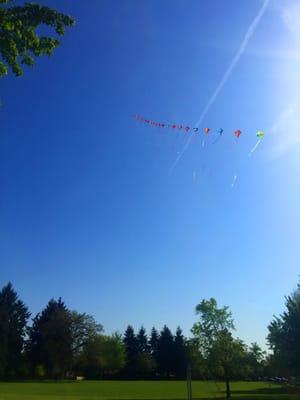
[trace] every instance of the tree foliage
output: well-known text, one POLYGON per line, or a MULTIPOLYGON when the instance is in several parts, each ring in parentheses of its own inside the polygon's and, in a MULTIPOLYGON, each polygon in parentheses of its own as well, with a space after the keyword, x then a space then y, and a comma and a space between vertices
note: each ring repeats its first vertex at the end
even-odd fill
POLYGON ((125 348, 120 336, 116 334, 112 335, 113 336, 99 335, 90 338, 84 345, 79 359, 78 368, 80 373, 89 378, 96 379, 113 376, 117 372, 125 366, 125 348))
POLYGON ((72 346, 72 351, 74 356, 78 355, 82 351, 83 347, 87 342, 101 334, 104 330, 102 325, 97 323, 94 318, 94 317, 88 314, 84 313, 79 313, 76 311, 70 311, 71 326, 72 346))
POLYGON ((126 353, 126 363, 124 371, 126 377, 136 377, 137 375, 137 363, 139 351, 139 343, 134 331, 133 327, 129 325, 126 330, 124 334, 123 341, 125 347, 126 353))
POLYGON ((260 346, 255 342, 251 343, 250 347, 248 349, 248 356, 249 374, 253 379, 257 379, 259 377, 263 376, 264 374, 265 363, 264 363, 266 356, 266 352, 262 350, 260 346))
POLYGON ((211 347, 214 342, 218 337, 220 333, 226 331, 230 331, 234 329, 234 325, 232 317, 232 314, 226 306, 222 308, 217 308, 217 301, 213 298, 207 300, 202 300, 196 307, 196 314, 201 318, 198 322, 194 324, 192 328, 192 332, 194 336, 197 340, 202 351, 203 352, 209 351, 211 347))
POLYGON ((10 6, 11 0, 0 0, 0 77, 6 75, 10 67, 15 76, 20 76, 24 73, 21 65, 34 66, 35 58, 44 55, 52 55, 55 49, 60 43, 57 37, 49 36, 39 36, 37 31, 39 27, 45 26, 54 30, 59 37, 65 34, 65 28, 73 26, 75 22, 73 18, 48 7, 26 2, 23 6, 10 6))
POLYGON ((139 330, 137 335, 138 347, 138 351, 141 353, 148 353, 150 349, 149 348, 148 340, 145 328, 142 326, 139 330))
POLYGON ((297 288, 290 296, 286 297, 286 303, 285 301, 286 310, 280 316, 273 319, 268 327, 269 331, 268 337, 268 341, 270 348, 273 352, 273 362, 282 364, 282 369, 296 375, 300 375, 300 282, 297 288))
POLYGON ((198 344, 199 349, 210 368, 215 375, 222 376, 226 383, 226 392, 227 398, 231 397, 230 384, 230 380, 238 374, 242 374, 242 369, 245 364, 242 360, 246 358, 245 346, 241 341, 232 337, 232 332, 234 325, 231 313, 227 307, 218 308, 217 301, 212 298, 208 300, 202 300, 196 307, 196 313, 199 317, 199 321, 193 325, 192 332, 198 344))
POLYGON ((257 343, 252 343, 249 347, 241 340, 233 336, 234 326, 232 315, 228 307, 219 308, 215 299, 203 300, 196 308, 196 313, 199 318, 192 328, 193 338, 187 339, 180 328, 173 334, 170 328, 165 325, 160 332, 153 327, 149 336, 143 326, 135 333, 133 327, 129 325, 124 334, 105 335, 103 328, 91 315, 69 310, 63 301, 51 299, 43 310, 35 316, 30 326, 28 326, 29 311, 9 283, 0 290, 0 378, 23 377, 48 378, 68 378, 79 374, 94 379, 104 378, 149 379, 182 379, 186 377, 187 365, 191 366, 193 379, 222 379, 226 382, 227 396, 230 397, 230 383, 232 379, 250 378, 255 379, 261 376, 295 375, 299 374, 299 333, 300 287, 286 299, 286 311, 279 317, 275 317, 269 327, 269 343, 273 353, 266 356, 257 343))
POLYGON ((151 354, 152 355, 154 360, 156 360, 157 356, 157 351, 159 338, 159 334, 156 328, 152 326, 151 333, 149 341, 149 345, 151 354))
POLYGON ((174 370, 175 376, 178 378, 185 378, 186 374, 187 364, 187 353, 186 342, 182 331, 180 327, 178 327, 175 334, 174 341, 174 351, 173 349, 174 370))
POLYGON ((56 300, 52 299, 42 311, 43 312, 37 314, 33 321, 32 327, 29 330, 28 355, 34 371, 42 366, 46 372, 47 376, 55 378, 60 378, 64 377, 67 370, 71 366, 72 360, 72 333, 71 326, 72 322, 70 313, 63 301, 60 299, 56 300))
POLYGON ((16 376, 20 374, 23 362, 23 352, 26 330, 27 321, 30 315, 28 309, 25 305, 19 298, 11 283, 9 283, 0 290, 0 377, 16 376))
POLYGON ((172 333, 170 329, 165 325, 161 331, 159 337, 157 351, 157 358, 158 370, 161 375, 165 377, 170 377, 174 372, 174 338, 172 333))

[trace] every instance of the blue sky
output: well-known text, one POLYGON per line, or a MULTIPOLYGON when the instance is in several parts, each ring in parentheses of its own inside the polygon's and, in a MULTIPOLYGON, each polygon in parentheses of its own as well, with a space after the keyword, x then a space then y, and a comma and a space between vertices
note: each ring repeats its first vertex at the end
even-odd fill
POLYGON ((249 342, 264 343, 268 325, 273 315, 282 312, 284 298, 296 285, 299 273, 300 195, 300 124, 296 117, 300 110, 300 32, 297 21, 300 16, 300 6, 293 0, 272 0, 238 64, 204 119, 201 127, 224 128, 224 137, 214 146, 210 135, 203 149, 200 138, 195 137, 172 173, 170 168, 186 143, 186 134, 152 128, 133 120, 132 115, 139 114, 158 121, 195 124, 237 51, 249 26, 263 4, 260 0, 242 1, 111 1, 90 0, 87 6, 78 0, 71 1, 51 1, 51 6, 73 15, 78 22, 66 35, 53 57, 40 59, 22 78, 6 77, 1 82, 0 188, 0 285, 10 280, 35 315, 51 297, 62 296, 70 308, 92 313, 108 332, 125 329, 127 324, 162 327, 165 323, 174 329, 180 324, 187 335, 195 319, 194 307, 202 298, 215 297, 220 304, 231 306, 236 323, 237 335, 249 342), (248 154, 256 141, 255 132, 259 129, 265 130, 265 138, 251 158, 248 154), (237 144, 231 133, 236 129, 244 131, 237 144), (238 177, 232 189, 231 185, 234 174, 238 177))

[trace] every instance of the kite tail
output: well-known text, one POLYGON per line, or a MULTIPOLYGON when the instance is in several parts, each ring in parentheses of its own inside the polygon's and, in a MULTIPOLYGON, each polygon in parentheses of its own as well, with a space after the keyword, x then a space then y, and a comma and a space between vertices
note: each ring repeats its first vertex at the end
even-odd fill
POLYGON ((249 154, 250 155, 254 153, 261 142, 261 140, 260 138, 252 149, 249 154))
POLYGON ((214 144, 218 142, 220 140, 221 136, 220 134, 213 142, 212 144, 214 144))
POLYGON ((205 146, 205 139, 203 139, 202 142, 202 148, 206 147, 205 146))
POLYGON ((234 175, 233 180, 231 185, 232 189, 235 185, 237 179, 237 175, 234 175))
POLYGON ((195 183, 197 175, 196 173, 196 170, 193 170, 193 180, 195 183))

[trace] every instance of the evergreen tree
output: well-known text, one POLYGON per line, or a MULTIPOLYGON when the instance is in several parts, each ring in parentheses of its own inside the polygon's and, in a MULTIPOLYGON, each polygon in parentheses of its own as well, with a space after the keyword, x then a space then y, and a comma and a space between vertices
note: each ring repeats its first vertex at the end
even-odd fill
POLYGON ((147 337, 145 328, 142 326, 139 331, 137 335, 138 347, 137 373, 137 376, 142 379, 147 379, 153 375, 153 371, 155 366, 153 359, 150 353, 150 346, 148 342, 148 337, 147 337))
POLYGON ((123 342, 125 346, 126 352, 126 363, 124 371, 127 378, 135 378, 137 375, 137 365, 139 350, 138 351, 139 345, 136 335, 135 335, 133 327, 129 325, 126 330, 124 334, 123 342))
POLYGON ((291 295, 286 298, 286 304, 285 302, 286 309, 280 317, 275 317, 268 327, 269 331, 268 339, 269 345, 274 354, 274 358, 282 367, 282 371, 289 371, 289 374, 294 375, 300 375, 300 282, 297 289, 291 295))
POLYGON ((159 334, 155 327, 153 327, 151 331, 151 333, 149 341, 149 348, 150 354, 152 359, 153 371, 152 370, 154 377, 157 373, 158 365, 157 354, 158 348, 159 334))
POLYGON ((139 331, 137 335, 138 347, 138 351, 141 353, 148 353, 150 349, 149 350, 148 340, 145 328, 142 326, 139 331))
POLYGON ((4 377, 7 376, 15 376, 19 374, 22 368, 24 340, 26 332, 26 327, 27 321, 30 315, 27 308, 19 298, 11 283, 9 283, 3 287, 0 293, 0 376, 4 377))
POLYGON ((262 350, 260 346, 255 342, 250 345, 247 352, 248 354, 249 375, 250 375, 252 379, 257 379, 258 377, 263 375, 264 369, 264 365, 266 352, 262 350))
POLYGON ((154 359, 155 360, 156 360, 157 352, 159 337, 158 331, 157 331, 155 327, 153 327, 151 331, 151 334, 149 342, 150 347, 150 351, 154 359))
POLYGON ((29 331, 28 351, 28 355, 32 365, 33 371, 44 370, 47 376, 55 378, 63 378, 71 364, 72 358, 72 319, 69 311, 63 301, 59 298, 58 302, 53 299, 49 301, 45 309, 33 319, 33 324, 29 331))
POLYGON ((187 360, 185 341, 182 331, 180 327, 178 327, 176 331, 175 337, 174 340, 174 364, 175 374, 177 378, 183 378, 186 376, 187 360))
POLYGON ((157 351, 157 356, 158 370, 161 375, 165 377, 170 377, 174 372, 174 338, 172 333, 169 328, 165 325, 162 330, 159 337, 157 351))

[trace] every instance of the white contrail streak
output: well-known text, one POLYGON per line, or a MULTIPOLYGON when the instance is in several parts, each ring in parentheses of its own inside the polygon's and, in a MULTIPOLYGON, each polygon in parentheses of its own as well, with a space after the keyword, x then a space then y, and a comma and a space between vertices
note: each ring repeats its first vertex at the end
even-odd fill
MULTIPOLYGON (((256 16, 250 25, 240 46, 237 52, 226 71, 211 97, 202 112, 199 119, 196 124, 196 127, 199 127, 208 112, 220 93, 223 87, 227 81, 230 77, 233 71, 238 63, 246 48, 248 43, 255 31, 269 4, 270 0, 265 0, 261 8, 256 16)), ((188 139, 180 154, 178 156, 170 170, 171 173, 177 165, 181 158, 188 148, 191 141, 193 137, 194 133, 188 139)))

